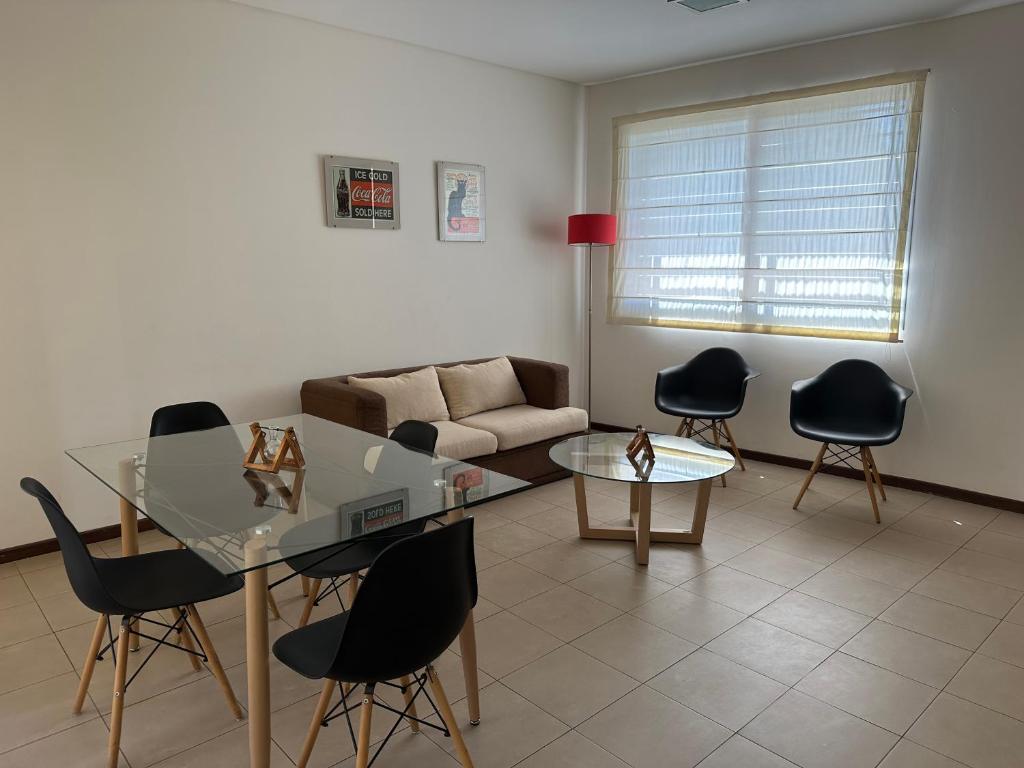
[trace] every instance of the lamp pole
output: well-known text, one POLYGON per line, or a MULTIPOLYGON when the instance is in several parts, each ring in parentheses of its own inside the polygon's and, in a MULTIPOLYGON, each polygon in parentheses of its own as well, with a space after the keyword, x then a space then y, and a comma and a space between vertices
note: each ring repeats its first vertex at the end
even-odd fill
POLYGON ((587 284, 586 288, 587 296, 587 402, 588 428, 591 420, 592 394, 592 284, 593 280, 592 275, 592 257, 593 243, 587 243, 587 284))
POLYGON ((568 217, 568 245, 587 245, 587 256, 586 304, 587 312, 587 404, 588 426, 591 419, 592 395, 592 286, 593 282, 592 255, 594 245, 615 245, 617 238, 617 218, 610 214, 579 214, 568 217))

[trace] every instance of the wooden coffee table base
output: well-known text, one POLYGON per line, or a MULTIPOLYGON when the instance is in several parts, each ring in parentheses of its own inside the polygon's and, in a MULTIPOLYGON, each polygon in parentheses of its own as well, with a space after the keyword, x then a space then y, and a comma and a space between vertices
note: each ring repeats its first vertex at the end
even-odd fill
POLYGON ((631 526, 591 527, 587 509, 584 474, 574 473, 574 484, 580 537, 588 539, 623 540, 636 542, 636 563, 643 565, 648 565, 650 542, 669 543, 698 544, 702 542, 712 484, 712 479, 698 481, 692 529, 679 529, 651 528, 651 483, 640 482, 630 483, 630 506, 631 526))

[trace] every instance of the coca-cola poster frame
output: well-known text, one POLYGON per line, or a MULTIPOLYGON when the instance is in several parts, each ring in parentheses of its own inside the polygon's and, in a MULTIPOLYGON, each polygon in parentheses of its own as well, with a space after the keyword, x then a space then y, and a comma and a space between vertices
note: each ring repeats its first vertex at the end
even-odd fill
POLYGON ((399 196, 399 177, 398 162, 330 155, 325 155, 323 160, 326 218, 327 226, 334 227, 377 229, 400 229, 399 196))
POLYGON ((486 238, 486 213, 485 168, 481 165, 438 160, 436 164, 438 219, 438 238, 442 241, 484 242, 486 238))

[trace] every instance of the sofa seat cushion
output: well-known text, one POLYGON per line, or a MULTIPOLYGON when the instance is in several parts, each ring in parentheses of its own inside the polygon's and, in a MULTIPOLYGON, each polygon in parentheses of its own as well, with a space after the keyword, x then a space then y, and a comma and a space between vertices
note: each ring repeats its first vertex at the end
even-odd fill
POLYGON ((474 428, 451 421, 436 421, 432 424, 438 429, 438 435, 435 451, 437 455, 452 459, 463 460, 485 455, 494 454, 498 448, 498 438, 490 432, 474 428))
POLYGON ((405 420, 416 420, 430 422, 450 419, 449 412, 439 382, 436 371, 433 367, 426 367, 420 370, 387 377, 365 378, 350 376, 347 381, 350 386, 375 392, 386 398, 387 426, 389 432, 405 420))
POLYGON ((484 412, 458 420, 456 424, 492 433, 497 439, 497 449, 501 451, 507 450, 567 434, 585 431, 588 425, 587 411, 572 407, 566 407, 555 409, 544 409, 529 405, 514 405, 484 412))

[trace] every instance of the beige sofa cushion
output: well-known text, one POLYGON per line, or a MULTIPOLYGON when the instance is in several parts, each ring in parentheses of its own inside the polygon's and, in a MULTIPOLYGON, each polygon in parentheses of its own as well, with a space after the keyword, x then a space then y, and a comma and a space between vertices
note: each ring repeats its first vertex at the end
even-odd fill
POLYGON ((498 440, 494 434, 450 421, 435 421, 434 425, 438 430, 438 437, 435 449, 437 455, 452 459, 464 460, 495 453, 498 446, 498 440))
POLYGON ((497 437, 497 449, 502 451, 571 433, 585 431, 588 424, 587 411, 572 407, 565 407, 557 409, 545 409, 527 405, 515 405, 484 412, 459 420, 457 424, 489 432, 497 437))
POLYGON ((526 403, 525 395, 508 358, 502 357, 484 363, 435 368, 452 419, 457 420, 484 411, 526 403))
POLYGON ((412 419, 427 422, 446 421, 451 418, 439 384, 437 373, 433 367, 427 367, 416 371, 388 377, 372 378, 348 377, 349 386, 370 390, 383 396, 386 400, 387 420, 387 429, 391 430, 404 421, 412 419))

